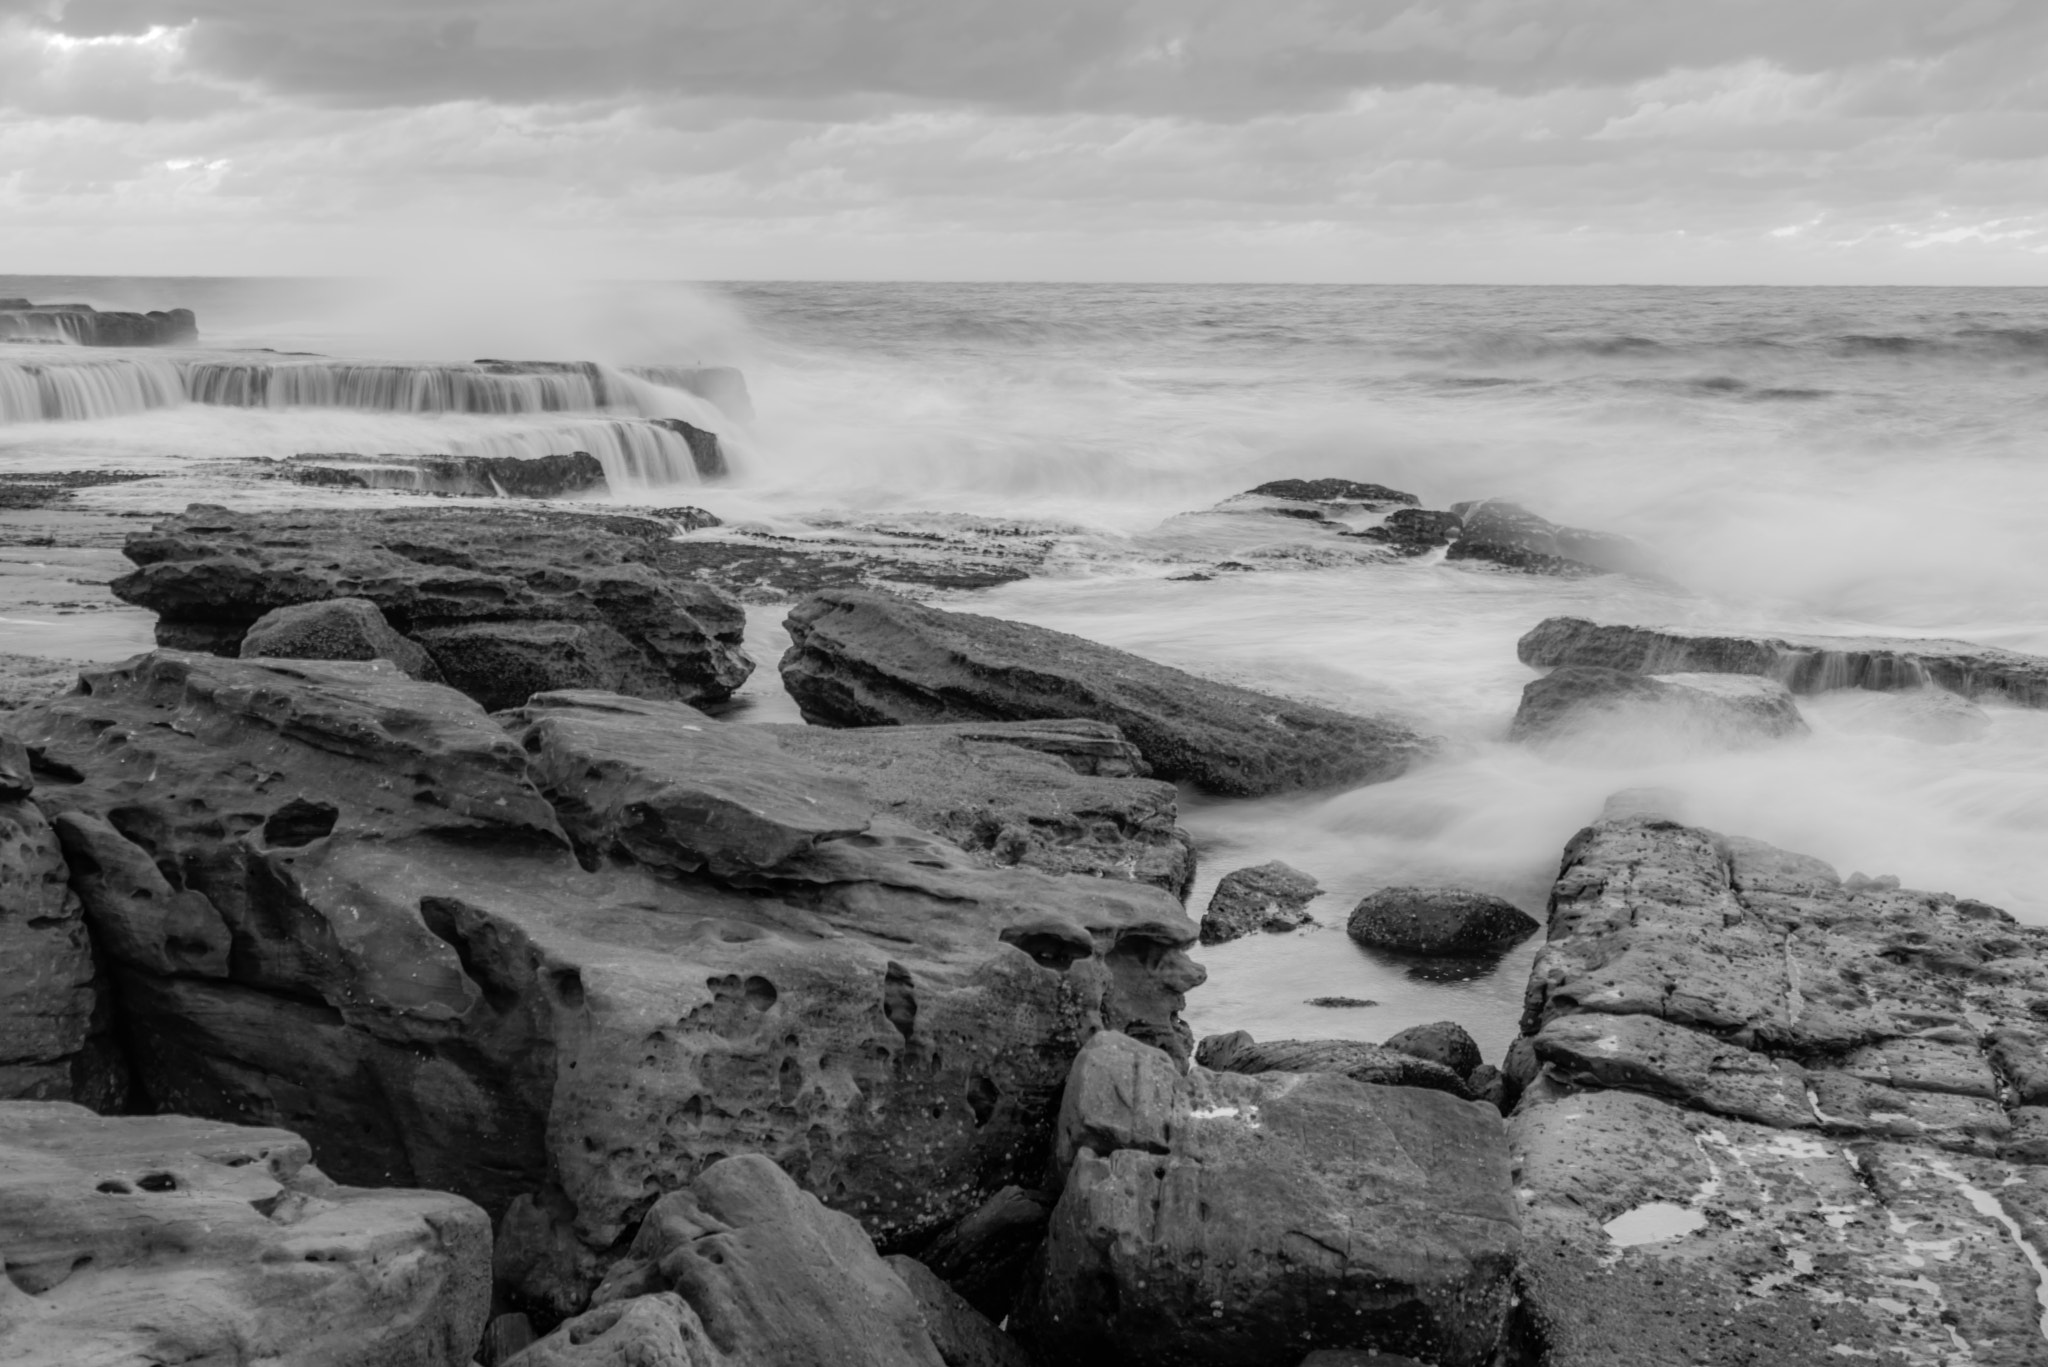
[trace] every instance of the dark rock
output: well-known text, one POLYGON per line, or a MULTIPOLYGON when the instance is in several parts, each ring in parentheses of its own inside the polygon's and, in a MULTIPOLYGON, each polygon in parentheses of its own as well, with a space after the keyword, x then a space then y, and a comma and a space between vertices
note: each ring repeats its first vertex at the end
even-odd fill
POLYGON ((793 644, 780 663, 783 680, 809 722, 842 726, 1087 717, 1117 725, 1159 776, 1235 795, 1383 780, 1396 776, 1431 751, 1432 743, 1392 722, 1348 715, 1216 683, 1066 634, 978 615, 945 612, 877 594, 833 591, 805 601, 787 619, 793 644))
POLYGON ((161 476, 136 472, 111 471, 10 471, 0 473, 0 510, 19 511, 42 508, 67 502, 77 489, 100 487, 113 484, 135 482, 161 476))
POLYGON ((1195 1058, 1205 1069, 1254 1075, 1266 1073, 1338 1073, 1357 1081, 1379 1085, 1417 1087, 1440 1091, 1462 1098, 1470 1096, 1462 1074, 1442 1064, 1396 1048, 1349 1040, 1288 1040, 1257 1043, 1245 1030, 1203 1038, 1195 1058))
POLYGON ((691 505, 678 505, 669 507, 649 509, 646 515, 664 522, 681 533, 722 526, 723 520, 707 510, 691 505))
POLYGON ((174 1115, 102 1117, 74 1104, 0 1101, 0 1252, 16 1303, 0 1321, 0 1360, 22 1364, 320 1362, 346 1367, 467 1363, 482 1331, 489 1306, 490 1225, 481 1209, 438 1192, 340 1187, 310 1165, 307 1144, 287 1131, 226 1125, 174 1115))
MULTIPOLYGON (((89 1042, 100 997, 92 949, 79 900, 70 887, 63 849, 55 830, 36 805, 19 795, 0 801, 0 963, 6 966, 0 977, 0 1099, 107 1101, 105 1083, 92 1076, 96 1059, 89 1042)), ((0 767, 26 778, 27 755, 17 740, 0 735, 0 767)))
POLYGON ((1599 736, 1647 727, 1672 740, 1699 747, 1732 748, 1807 734, 1808 728, 1789 691, 1774 680, 1702 673, 1653 676, 1589 666, 1564 666, 1526 685, 1508 736, 1513 741, 1599 736))
POLYGON ((1464 1028, 1449 1020, 1411 1027, 1385 1040, 1385 1047, 1442 1065, 1459 1077, 1467 1077, 1481 1066, 1482 1058, 1478 1045, 1464 1028))
POLYGON ((1493 1106, 1505 1116, 1512 1111, 1513 1102, 1510 1096, 1511 1084, 1502 1069, 1489 1064, 1481 1064, 1473 1069, 1467 1078, 1467 1085, 1474 1099, 1493 1106))
POLYGON ((717 434, 679 419, 659 418, 651 420, 653 424, 683 438, 689 450, 695 470, 700 480, 708 481, 723 478, 729 474, 729 466, 717 434))
POLYGON ((1196 867, 1191 839, 1176 824, 1178 791, 1172 784, 1146 779, 1144 761, 1113 725, 1071 720, 845 729, 798 726, 761 726, 787 750, 823 770, 858 785, 874 808, 957 844, 999 866, 1019 865, 1054 873, 1084 873, 1151 883, 1184 899, 1196 867))
POLYGON ((1455 513, 1404 507, 1391 513, 1381 524, 1348 534, 1389 545, 1404 554, 1417 555, 1448 545, 1459 535, 1463 524, 1455 513))
POLYGON ((1306 1004, 1326 1008, 1355 1008, 1374 1007, 1380 1005, 1376 1000, 1339 996, 1322 996, 1306 1000, 1306 1004))
POLYGON ((1263 497, 1302 502, 1375 506, 1392 505, 1414 506, 1420 502, 1417 496, 1380 485, 1332 478, 1310 480, 1288 479, 1267 482, 1247 491, 1247 497, 1263 497))
POLYGON ((532 457, 503 457, 468 455, 366 456, 349 453, 315 453, 295 455, 283 462, 278 472, 297 483, 319 486, 382 489, 472 497, 558 498, 608 487, 602 463, 585 451, 532 457))
POLYGON ((1509 902, 1490 895, 1452 887, 1402 887, 1383 888, 1362 900, 1354 910, 1346 928, 1353 939, 1368 946, 1414 954, 1436 956, 1476 953, 1522 940, 1539 927, 1536 921, 1509 902))
POLYGON ((1313 878, 1277 860, 1266 864, 1232 871, 1219 882, 1201 923, 1201 943, 1220 944, 1257 931, 1284 932, 1315 923, 1306 906, 1323 892, 1313 878))
POLYGON ((19 739, 5 732, 0 732, 0 802, 12 802, 26 797, 33 791, 34 781, 30 756, 19 739))
POLYGON ((969 591, 1024 580, 1045 555, 1044 544, 1011 544, 971 538, 897 541, 855 529, 843 536, 792 537, 735 527, 719 539, 687 538, 673 543, 663 552, 663 564, 745 596, 749 602, 779 602, 830 589, 899 586, 928 590, 969 591))
POLYGON ((244 636, 239 647, 240 657, 350 660, 387 659, 412 678, 438 682, 442 677, 425 649, 392 629, 374 603, 362 598, 340 598, 276 609, 259 618, 244 636))
POLYGON ((536 1337, 529 1315, 519 1312, 512 1312, 495 1316, 487 1326, 476 1357, 482 1367, 500 1367, 532 1344, 536 1337))
POLYGON ((517 707, 535 693, 563 690, 605 690, 643 697, 674 697, 678 691, 672 678, 631 641, 606 622, 544 621, 489 621, 414 628, 414 637, 444 681, 480 702, 489 711, 517 707))
POLYGON ((1655 674, 1678 672, 1749 674, 1777 680, 1798 695, 1843 688, 1891 690, 1936 686, 1967 698, 1996 697, 2025 707, 2048 707, 2048 659, 1959 641, 1813 636, 1731 636, 1687 629, 1600 625, 1576 617, 1548 618, 1520 639, 1517 653, 1522 662, 1540 668, 1581 665, 1655 674))
POLYGON ((1077 1060, 1062 1103, 1057 1158, 1066 1180, 1030 1296, 1017 1315, 1020 1331, 1043 1361, 1189 1367, 1270 1363, 1313 1348, 1384 1349, 1455 1367, 1491 1362, 1506 1318, 1520 1234, 1501 1119, 1492 1109, 1422 1089, 1373 1086, 1332 1074, 1248 1076, 1197 1069, 1184 1077, 1169 1056, 1112 1032, 1093 1038, 1077 1060))
MULTIPOLYGON (((926 1305, 880 1257, 857 1221, 821 1205, 763 1155, 724 1158, 704 1169, 688 1186, 657 1199, 623 1258, 593 1295, 594 1315, 602 1316, 615 1304, 652 1296, 674 1296, 682 1305, 662 1301, 678 1328, 673 1355, 640 1358, 646 1362, 717 1363, 724 1367, 799 1367, 804 1364, 844 1364, 848 1367, 951 1367, 926 1327, 926 1305)), ((535 1365, 620 1361, 578 1353, 593 1336, 589 1316, 564 1325, 528 1352, 535 1365)))
POLYGON ((149 346, 179 344, 196 340, 197 332, 194 314, 186 309, 145 312, 102 312, 87 304, 35 305, 23 299, 0 300, 0 340, 59 341, 86 346, 149 346))
POLYGON ((1053 1201, 1043 1192, 1012 1186, 999 1191, 974 1212, 941 1234, 921 1252, 919 1260, 991 1321, 999 1323, 1013 1311, 1027 1267, 1043 1241, 1053 1201))
MULTIPOLYGON (((111 585, 116 596, 159 612, 158 639, 228 650, 259 617, 277 608, 341 597, 368 599, 398 631, 419 639, 436 630, 491 624, 563 623, 587 629, 482 635, 478 651, 493 650, 514 661, 574 660, 587 667, 609 659, 618 677, 577 682, 683 701, 723 700, 753 668, 740 649, 745 614, 722 593, 663 566, 663 549, 671 544, 669 526, 648 519, 528 510, 450 507, 245 514, 195 504, 149 533, 130 537, 124 553, 140 568, 111 585)), ((500 698, 506 688, 436 655, 450 679, 469 678, 500 698)))
POLYGON ((528 1305, 560 1315, 580 1310, 604 1251, 632 1232, 652 1192, 679 1187, 722 1154, 767 1153, 891 1245, 912 1247, 952 1226, 1005 1186, 1036 1184, 1043 1172, 1060 1085, 1080 1042, 1107 1025, 1187 1051, 1179 1005, 1203 972, 1184 955, 1196 930, 1170 893, 1121 879, 1060 877, 987 864, 874 808, 860 788, 802 760, 765 729, 726 725, 682 706, 616 697, 545 697, 501 724, 456 690, 409 680, 387 663, 251 661, 161 652, 88 673, 81 690, 10 716, 10 728, 72 778, 36 791, 95 869, 72 856, 77 889, 116 979, 138 1077, 151 1105, 291 1125, 344 1180, 456 1189, 503 1218, 497 1258, 528 1305))
POLYGON ((1786 1362, 1786 1344, 1812 1345, 1796 1362, 1872 1358, 1930 1365, 1951 1361, 1957 1344, 2014 1346, 2018 1362, 2039 1339, 2035 1274, 2013 1233, 2048 1213, 2048 1149, 2026 1103, 2034 1036, 2030 1006, 2048 976, 2048 933, 1946 896, 1868 883, 1852 890, 1821 861, 1651 815, 1607 817, 1572 839, 1553 893, 1549 939, 1531 971, 1523 1029, 1507 1070, 1526 1084, 1512 1122, 1529 1238, 1523 1273, 1530 1338, 1553 1367, 1644 1361, 1786 1362))
POLYGON ((884 1260, 920 1303, 926 1331, 947 1367, 1034 1367, 1024 1349, 920 1261, 900 1254, 884 1260))
POLYGON ((1504 500, 1490 499, 1453 504, 1450 511, 1460 519, 1461 529, 1446 558, 1453 561, 1483 561, 1522 571, 1569 576, 1599 573, 1647 573, 1651 562, 1645 549, 1627 537, 1554 524, 1519 505, 1504 500))
POLYGON ((1320 1350, 1311 1353, 1300 1362, 1299 1367, 1427 1367, 1413 1358, 1395 1354, 1385 1354, 1367 1350, 1320 1350))

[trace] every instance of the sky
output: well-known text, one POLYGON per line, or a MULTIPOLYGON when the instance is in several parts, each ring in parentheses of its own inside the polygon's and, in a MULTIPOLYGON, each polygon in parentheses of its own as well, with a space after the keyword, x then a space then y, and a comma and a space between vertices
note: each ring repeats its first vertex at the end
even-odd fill
POLYGON ((0 273, 354 275, 475 263, 607 278, 959 279, 2048 284, 2048 3, 2038 0, 563 0, 0 0, 0 273))

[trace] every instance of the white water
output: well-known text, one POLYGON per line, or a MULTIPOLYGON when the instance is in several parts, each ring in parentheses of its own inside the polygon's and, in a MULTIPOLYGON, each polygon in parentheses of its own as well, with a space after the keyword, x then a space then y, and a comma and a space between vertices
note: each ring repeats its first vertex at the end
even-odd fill
MULTIPOLYGON (((815 513, 951 527, 961 515, 1042 524, 1063 546, 1049 573, 957 605, 1050 625, 1210 674, 1355 709, 1393 712, 1450 742, 1443 760, 1389 785, 1250 803, 1190 799, 1185 814, 1205 857, 1195 909, 1228 868, 1282 857, 1330 890, 1312 909, 1332 929, 1203 950, 1213 980, 1190 1001, 1197 1028, 1377 1038, 1446 1015, 1471 1026, 1492 1058, 1508 1039, 1531 946, 1465 982, 1430 982, 1354 948, 1338 929, 1356 898, 1389 882, 1450 881, 1504 894, 1538 915, 1562 845, 1614 789, 1657 785, 1683 793, 1690 818, 1914 885, 1980 898, 2048 924, 2048 714, 1991 706, 1975 730, 1927 726, 1908 695, 1829 695, 1802 701, 1812 736, 1742 754, 1688 754, 1667 736, 1610 737, 1599 751, 1509 746, 1504 735, 1525 681, 1513 642, 1546 615, 1809 633, 1950 636, 2048 654, 2048 324, 2048 298, 2035 291, 1489 290, 778 285, 703 292, 637 286, 478 310, 449 300, 371 323, 325 319, 257 283, 215 282, 213 299, 143 281, 102 306, 193 305, 208 343, 319 349, 339 358, 508 356, 604 362, 605 402, 526 375, 487 385, 462 365, 288 383, 289 407, 135 406, 109 417, 0 426, 0 465, 203 469, 194 462, 318 451, 395 452, 592 450, 625 500, 688 478, 640 418, 671 415, 719 430, 736 462, 733 480, 688 494, 723 517, 799 531, 815 513), (1412 490, 1430 507, 1484 495, 1512 497, 1557 520, 1635 535, 1656 550, 1670 581, 1535 579, 1422 561, 1379 567, 1332 554, 1329 534, 1260 520, 1176 516, 1283 475, 1358 477, 1412 490), (726 363, 743 367, 761 417, 746 431, 690 395, 627 375, 622 367, 726 363), (1224 558, 1261 567, 1196 583, 1167 578, 1224 558), (1338 1012, 1304 1005, 1318 995, 1371 998, 1381 1006, 1338 1012)), ((84 504, 138 508, 198 496, 206 475, 173 486, 121 485, 80 495, 84 504)), ((297 492, 226 484, 204 497, 276 501, 297 492)), ((79 296, 85 289, 0 282, 0 293, 79 296)))

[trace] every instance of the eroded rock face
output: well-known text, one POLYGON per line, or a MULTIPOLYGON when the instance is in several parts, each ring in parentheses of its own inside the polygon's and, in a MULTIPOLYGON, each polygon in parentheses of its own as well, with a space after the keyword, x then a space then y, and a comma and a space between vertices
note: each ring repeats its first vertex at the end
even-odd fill
POLYGON ((1733 636, 1680 628, 1597 624, 1582 618, 1548 618, 1520 639, 1517 656, 1526 664, 1541 668, 1582 665, 1649 674, 1685 672, 1746 674, 1775 679, 1797 695, 1847 688, 1890 690, 1936 686, 1967 698, 1994 698, 2029 707, 2048 707, 2048 659, 1959 641, 1811 636, 1733 636))
POLYGON ((1446 555, 1450 561, 1476 560, 1529 572, 1569 576, 1608 572, 1643 573, 1651 569, 1651 558, 1643 547, 1627 537, 1555 524, 1514 503, 1496 498, 1453 504, 1449 511, 1460 519, 1460 531, 1446 555))
POLYGON ((225 1119, 288 1125, 344 1180, 446 1187, 506 1215, 498 1266, 528 1298, 558 1314, 581 1308, 604 1251, 640 1220, 651 1201, 730 1153, 762 1152, 883 1241, 906 1242, 948 1227, 1003 1187, 1039 1179, 1066 1066, 1086 1037, 1106 1024, 1187 1052, 1179 1005, 1203 974, 1183 953, 1196 931, 1171 893, 1136 882, 996 867, 880 811, 859 786, 808 764, 763 729, 727 726, 683 706, 600 694, 541 697, 502 724, 455 690, 409 680, 387 664, 233 660, 163 651, 88 674, 80 690, 9 718, 29 746, 73 777, 44 794, 115 977, 148 1102, 225 1119))
POLYGON ((1511 1122, 1529 1237, 1524 1276, 1534 1350, 1557 1367, 1630 1361, 1833 1362, 1867 1357, 1907 1363, 2035 1362, 2048 1353, 2039 1325, 2037 1274, 2015 1236, 2048 1215, 2048 1180, 2033 1083, 2045 1045, 2030 1007, 2048 985, 2048 931, 2017 925, 1994 907, 1867 880, 1847 885, 1821 861, 1649 815, 1605 818, 1573 839, 1553 893, 1548 942, 1532 970, 1519 1055, 1527 1087, 1511 1122))
POLYGON ((1201 939, 1204 944, 1223 943, 1257 931, 1284 932, 1315 923, 1306 906, 1323 892, 1313 878, 1281 862, 1277 861, 1232 871, 1219 881, 1201 923, 1201 939))
POLYGON ((1393 1044, 1379 1045, 1353 1040, 1285 1040, 1258 1042, 1245 1030, 1204 1037, 1197 1050, 1196 1062, 1214 1071, 1249 1074, 1330 1072, 1370 1084, 1429 1088, 1463 1098, 1470 1096, 1463 1076, 1444 1060, 1427 1058, 1393 1044))
POLYGON ((1501 1121, 1493 1108, 1417 1088, 1372 1086, 1333 1073, 1244 1075, 1197 1068, 1183 1076, 1168 1056, 1111 1032, 1092 1039, 1077 1061, 1061 1110, 1058 1158, 1066 1180, 1031 1295, 1017 1317, 1042 1360, 1083 1364, 1270 1364, 1316 1348, 1382 1348, 1457 1367, 1490 1361, 1505 1320, 1520 1237, 1501 1121))
POLYGON ((67 1367, 86 1362, 269 1362, 340 1367, 459 1367, 470 1362, 489 1307, 491 1230, 483 1210, 458 1197, 436 1192, 340 1187, 310 1165, 307 1144, 291 1133, 174 1116, 104 1117, 66 1103, 0 1102, 0 1252, 8 1279, 0 1288, 0 1359, 27 1367, 67 1367))
POLYGON ((1432 743, 1391 721, 1352 716, 1203 679, 1063 633, 973 614, 945 612, 870 592, 829 592, 804 601, 786 621, 794 643, 780 662, 783 680, 809 721, 838 727, 1083 717, 1115 724, 1157 774, 1236 796, 1391 779, 1431 752, 1432 743))
MULTIPOLYGON (((129 541, 124 551, 139 569, 112 584, 116 596, 159 612, 159 644, 234 653, 250 625, 271 610, 335 598, 368 599, 401 634, 474 631, 547 636, 543 648, 606 661, 616 678, 576 677, 577 684, 691 702, 724 699, 753 669, 740 647, 745 616, 723 592, 664 565, 671 528, 651 519, 492 508, 425 508, 248 513, 195 505, 129 541)), ((494 677, 469 668, 454 644, 431 652, 450 679, 494 677)))
POLYGON ((105 1031, 104 1009, 82 907, 72 889, 57 832, 27 794, 33 782, 26 750, 12 736, 0 735, 0 795, 0 824, 0 1011, 0 1099, 81 1100, 102 1106, 118 1101, 121 1080, 109 1053, 92 1037, 105 1031))
POLYGON ((256 620, 242 640, 238 653, 244 658, 280 658, 346 660, 388 659, 410 677, 439 682, 441 676, 424 648, 392 629, 375 604, 361 598, 339 598, 275 609, 256 620))
POLYGON ((1508 737, 1516 741, 1595 741, 1621 733, 1649 731, 1666 744, 1703 749, 1737 748, 1806 734, 1808 729, 1789 690, 1772 679, 1699 673, 1650 676, 1596 666, 1564 666, 1526 685, 1508 737))
POLYGON ((1428 956, 1480 954, 1525 939, 1539 924, 1511 903, 1491 895, 1456 887, 1386 887, 1361 900, 1346 924, 1350 938, 1372 947, 1428 956))

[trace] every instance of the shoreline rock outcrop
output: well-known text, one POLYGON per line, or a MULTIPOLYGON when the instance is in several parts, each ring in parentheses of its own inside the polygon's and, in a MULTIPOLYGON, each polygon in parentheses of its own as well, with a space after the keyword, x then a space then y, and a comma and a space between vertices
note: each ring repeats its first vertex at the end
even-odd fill
POLYGON ((0 299, 0 341, 57 342, 93 347, 135 346, 140 347, 172 345, 194 341, 198 336, 194 313, 188 309, 140 312, 103 311, 84 303, 36 304, 21 298, 0 299))
POLYGON ((1605 625, 1574 617, 1548 618, 1522 637, 1516 650, 1522 662, 1536 668, 1582 665, 1655 675, 1683 672, 1745 674, 1775 679, 1797 695, 1837 689, 1902 690, 1933 685, 1966 698, 1992 698, 2031 708, 2048 707, 2048 658, 1953 640, 1726 634, 1688 628, 1605 625))
POLYGON ((1519 505, 1497 498, 1452 504, 1450 512, 1461 520, 1459 533, 1446 554, 1449 561, 1479 560, 1527 572, 1568 576, 1601 573, 1648 573, 1653 568, 1649 554, 1640 544, 1624 536, 1555 524, 1519 505))
POLYGON ((780 661, 781 678, 809 722, 844 727, 1085 717, 1115 724, 1158 775, 1237 797, 1394 778, 1431 753, 1434 743, 1390 720, 1354 716, 1203 679, 1078 637, 978 614, 946 612, 877 593, 834 591, 805 600, 787 618, 792 644, 780 661))
POLYGON ((1806 734, 1809 730, 1788 688, 1772 679, 1743 675, 1688 673, 1650 675, 1594 666, 1565 665, 1527 684, 1509 731, 1510 741, 1533 742, 1599 737, 1604 733, 1641 726, 1659 733, 1669 742, 1713 749, 1739 748, 1806 734))
POLYGON ((602 463, 585 451, 529 457, 458 455, 363 455, 352 453, 305 453, 288 457, 274 472, 294 482, 311 486, 393 490, 467 497, 560 498, 608 488, 602 463))

